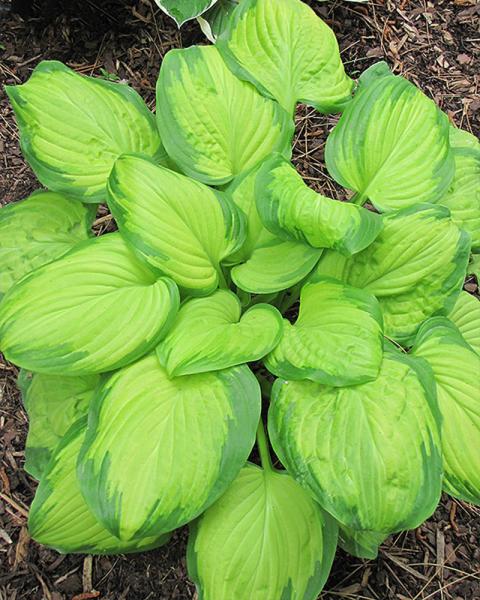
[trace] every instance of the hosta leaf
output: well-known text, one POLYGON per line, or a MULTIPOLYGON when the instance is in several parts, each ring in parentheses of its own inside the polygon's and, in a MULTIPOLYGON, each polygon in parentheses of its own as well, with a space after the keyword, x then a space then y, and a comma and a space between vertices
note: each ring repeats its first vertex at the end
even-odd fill
POLYGON ((317 277, 302 287, 299 315, 294 326, 285 319, 283 336, 280 343, 267 357, 266 366, 275 375, 291 380, 307 379, 334 386, 341 386, 362 383, 376 378, 381 364, 383 352, 383 321, 379 304, 375 297, 363 290, 357 289, 328 278, 317 277))
POLYGON ((94 213, 82 204, 63 195, 51 192, 36 192, 26 199, 3 207, 0 212, 0 298, 18 280, 31 271, 61 256, 71 249, 75 244, 89 238, 90 228, 94 213))
POLYGON ((238 4, 240 0, 217 0, 214 5, 197 19, 202 30, 205 35, 211 42, 215 42, 218 37, 227 27, 234 10, 238 4))
POLYGON ((115 160, 121 154, 127 152, 140 152, 161 161, 165 155, 155 123, 155 119, 138 94, 126 85, 82 76, 57 61, 43 61, 36 67, 27 83, 19 86, 6 86, 6 91, 12 103, 20 130, 20 142, 22 151, 41 183, 52 190, 76 197, 85 202, 100 202, 104 200, 107 178, 115 160))
POLYGON ((96 516, 114 535, 124 540, 163 533, 186 523, 197 516, 223 493, 245 462, 253 445, 260 412, 260 388, 255 378, 246 366, 170 379, 153 354, 114 374, 94 400, 89 417, 89 427, 79 463, 79 475, 84 496, 96 516))
POLYGON ((455 167, 455 176, 448 193, 438 202, 450 210, 452 219, 459 227, 464 229, 470 234, 473 249, 480 250, 480 149, 462 149, 454 149, 455 167))
POLYGON ((289 288, 305 277, 313 268, 320 258, 322 250, 313 248, 306 243, 280 239, 265 228, 257 211, 255 187, 258 171, 257 167, 249 172, 235 179, 228 188, 231 198, 246 216, 247 230, 245 241, 239 251, 228 257, 228 262, 235 265, 231 271, 231 276, 234 282, 239 288, 248 292, 259 294, 268 294, 289 288))
POLYGON ((198 182, 136 156, 123 156, 115 163, 108 185, 108 203, 122 234, 142 258, 152 267, 172 277, 182 289, 193 295, 205 295, 215 290, 223 279, 220 262, 240 246, 244 237, 243 215, 227 197, 198 182))
POLYGON ((42 373, 74 375, 105 372, 132 362, 157 345, 175 317, 179 302, 178 291, 173 281, 165 277, 158 279, 136 259, 117 232, 83 242, 63 257, 36 270, 14 286, 5 296, 0 306, 0 347, 7 359, 29 370, 42 373))
POLYGON ((297 102, 308 104, 325 113, 340 111, 350 97, 353 83, 345 73, 334 32, 305 4, 297 0, 243 0, 235 11, 227 29, 217 42, 223 57, 236 75, 255 84, 263 93, 277 100, 289 113, 293 113, 297 102))
POLYGON ((424 323, 420 329, 413 350, 414 355, 424 358, 432 368, 436 380, 438 402, 443 419, 442 424, 442 443, 444 470, 444 490, 452 496, 480 505, 480 406, 479 401, 480 379, 480 358, 464 340, 455 326, 447 318, 432 318, 424 323))
POLYGON ((427 318, 438 313, 446 314, 451 310, 462 287, 467 265, 470 243, 468 234, 462 231, 451 221, 448 209, 437 205, 417 205, 384 217, 384 228, 372 245, 362 252, 349 259, 331 251, 321 259, 317 269, 319 274, 335 277, 355 287, 362 288, 375 295, 380 303, 384 317, 385 335, 407 345, 412 342, 418 326, 427 318))
POLYGON ((449 134, 450 145, 454 148, 468 148, 480 150, 480 143, 479 139, 472 134, 464 130, 454 127, 456 126, 451 125, 449 130, 449 134))
POLYGON ((464 339, 476 353, 480 355, 480 301, 474 296, 462 290, 452 310, 447 317, 456 325, 464 339))
POLYGON ((334 388, 307 381, 300 382, 279 380, 274 384, 269 415, 269 433, 274 450, 292 475, 312 492, 321 505, 342 524, 350 528, 388 533, 416 527, 432 514, 440 498, 442 477, 442 465, 437 407, 432 373, 424 361, 413 359, 387 347, 379 375, 375 381, 343 388, 334 388))
POLYGON ((234 266, 231 271, 232 280, 242 290, 257 294, 268 294, 289 288, 306 277, 315 266, 323 251, 299 242, 281 240, 265 230, 259 238, 258 244, 250 257, 244 263, 234 266))
POLYGON ((27 410, 29 418, 29 428, 25 451, 25 470, 37 479, 40 479, 53 451, 70 426, 81 417, 87 414, 89 405, 100 377, 94 374, 81 377, 69 377, 53 375, 36 374, 21 370, 17 384, 21 390, 23 402, 27 410))
POLYGON ((282 331, 282 317, 275 307, 267 304, 257 304, 241 315, 241 304, 236 295, 227 290, 218 290, 209 297, 189 300, 181 307, 172 330, 157 348, 157 354, 161 363, 170 376, 177 376, 217 370, 248 362, 258 360, 264 356, 279 342, 282 331))
POLYGON ((216 3, 217 0, 155 0, 156 4, 168 15, 174 19, 179 27, 184 23, 200 15, 216 3))
POLYGON ((345 254, 353 254, 366 248, 378 235, 382 227, 382 217, 357 205, 338 201, 325 197, 306 186, 302 179, 291 164, 280 155, 275 154, 262 165, 258 175, 256 187, 256 200, 258 212, 266 228, 276 235, 284 239, 301 241, 317 248, 334 248, 345 254))
POLYGON ((30 509, 29 520, 29 531, 33 538, 40 543, 50 546, 63 553, 78 553, 111 554, 143 551, 162 545, 168 541, 170 535, 152 536, 133 541, 121 541, 109 533, 96 519, 88 507, 80 491, 76 475, 76 463, 86 428, 86 418, 77 421, 67 432, 57 447, 45 471, 30 509))
POLYGON ((226 183, 242 172, 248 170, 273 151, 290 152, 289 144, 293 133, 293 122, 277 103, 260 95, 252 85, 236 78, 225 65, 216 47, 194 46, 186 49, 170 51, 163 60, 157 85, 157 116, 158 126, 168 153, 185 173, 205 183, 214 184, 226 183))
POLYGON ((430 99, 411 83, 401 77, 392 75, 385 63, 379 63, 369 68, 360 78, 357 92, 327 140, 325 156, 327 167, 333 178, 343 186, 358 192, 357 202, 361 203, 368 199, 381 211, 395 210, 423 202, 435 202, 444 196, 453 178, 454 172, 453 156, 449 143, 449 120, 430 99))
POLYGON ((337 538, 337 526, 300 485, 285 472, 265 470, 248 463, 225 493, 191 528, 187 553, 189 574, 196 584, 200 600, 247 600, 262 598, 300 600, 313 600, 317 598, 328 576, 335 553, 337 538))
POLYGON ((338 545, 350 555, 371 560, 377 559, 379 547, 388 536, 384 533, 380 533, 369 531, 363 531, 340 526, 339 531, 338 545))

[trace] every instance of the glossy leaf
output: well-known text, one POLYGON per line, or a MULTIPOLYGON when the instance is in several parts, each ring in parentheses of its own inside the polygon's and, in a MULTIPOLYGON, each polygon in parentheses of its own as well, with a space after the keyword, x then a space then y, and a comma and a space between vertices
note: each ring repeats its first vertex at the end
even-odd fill
POLYGON ((260 388, 255 378, 245 365, 213 373, 205 373, 170 379, 154 354, 115 373, 94 400, 89 417, 89 427, 79 461, 79 476, 84 496, 93 512, 111 533, 124 540, 160 534, 185 524, 200 514, 222 494, 234 479, 245 462, 253 445, 260 412, 260 388))
POLYGON ((382 229, 382 217, 357 205, 333 200, 315 192, 306 185, 289 161, 277 154, 269 158, 260 168, 256 185, 256 200, 258 212, 266 228, 283 239, 300 241, 316 248, 333 248, 347 255, 359 252, 372 243, 382 229))
POLYGON ((263 598, 301 600, 313 600, 317 598, 328 576, 335 553, 337 538, 337 527, 332 518, 324 513, 306 491, 285 472, 266 470, 248 463, 225 493, 191 528, 188 547, 188 572, 197 585, 199 600, 250 600, 254 598, 263 598))
POLYGON ((65 256, 34 271, 11 289, 5 296, 0 306, 0 347, 7 359, 29 370, 42 373, 74 375, 105 372, 132 362, 156 346, 171 324, 179 305, 178 291, 173 281, 164 277, 159 279, 135 258, 118 233, 113 233, 81 243, 65 256))
POLYGON ((243 0, 233 14, 226 31, 220 37, 217 44, 228 65, 237 76, 253 83, 265 94, 276 100, 292 115, 296 104, 300 102, 314 107, 323 113, 338 112, 350 98, 353 82, 345 73, 335 35, 331 28, 318 17, 311 8, 298 0, 243 0))
POLYGON ((258 167, 233 181, 227 190, 235 204, 241 209, 246 216, 247 231, 245 240, 239 251, 228 257, 228 262, 235 265, 231 271, 232 280, 242 290, 257 294, 269 294, 289 288, 304 278, 312 270, 322 254, 322 250, 314 248, 302 242, 280 239, 265 228, 261 220, 256 207, 255 185, 258 172, 258 167))
POLYGON ((268 369, 277 376, 290 380, 308 379, 333 386, 341 386, 357 384, 376 379, 379 371, 383 353, 383 322, 379 303, 371 294, 328 278, 317 277, 312 280, 301 289, 299 315, 294 325, 284 319, 284 332, 280 343, 268 356, 265 362, 268 369))
POLYGON ((455 304, 448 317, 456 326, 465 340, 476 353, 480 355, 480 301, 474 296, 462 290, 455 304))
POLYGON ((240 300, 231 291, 219 290, 209 297, 189 300, 181 307, 172 330, 157 348, 157 355, 170 377, 218 370, 244 363, 258 360, 267 354, 279 342, 282 332, 282 317, 275 307, 267 304, 258 304, 250 308, 242 315, 240 300))
POLYGON ((455 176, 448 193, 438 202, 450 210, 452 219, 459 227, 464 229, 470 234, 473 250, 480 250, 480 149, 462 149, 454 149, 455 169, 455 176))
POLYGON ((86 375, 82 377, 69 377, 53 375, 36 374, 21 370, 17 384, 22 393, 22 399, 29 415, 29 427, 25 450, 25 470, 39 480, 53 452, 61 439, 73 423, 87 414, 89 405, 99 381, 99 375, 86 375))
POLYGON ((62 553, 122 554, 130 552, 143 551, 163 545, 170 537, 169 533, 159 536, 145 537, 139 540, 124 542, 111 535, 95 518, 82 497, 76 475, 76 460, 83 440, 86 427, 86 419, 80 419, 68 431, 60 442, 47 466, 30 509, 28 525, 30 533, 37 542, 51 547, 62 553))
POLYGON ((220 262, 240 246, 245 235, 243 217, 232 202, 225 196, 200 183, 137 156, 122 156, 115 164, 108 183, 108 204, 123 236, 142 259, 156 270, 169 276, 186 292, 195 295, 205 295, 215 290, 223 279, 220 262))
POLYGON ((19 86, 7 86, 6 90, 15 112, 20 131, 20 142, 23 153, 41 183, 53 191, 64 192, 85 202, 100 202, 104 200, 107 178, 116 158, 126 152, 139 152, 152 157, 157 161, 163 160, 165 155, 153 116, 137 93, 126 85, 82 76, 57 61, 42 61, 35 69, 27 83, 19 86))
POLYGON ((217 0, 155 0, 156 4, 168 15, 174 19, 179 27, 187 21, 195 18, 203 13, 216 3, 217 0))
POLYGON ((360 78, 359 85, 352 102, 348 104, 339 122, 328 138, 325 155, 328 171, 339 184, 357 192, 357 204, 369 199, 379 211, 389 211, 404 208, 421 202, 436 202, 444 196, 454 176, 454 162, 449 143, 449 120, 430 99, 411 83, 402 77, 392 75, 385 63, 378 63, 366 70, 360 78))
POLYGON ((416 527, 432 514, 440 498, 442 478, 442 465, 439 430, 439 418, 432 373, 424 361, 413 359, 387 346, 379 376, 375 381, 343 388, 334 388, 307 381, 300 382, 279 380, 274 384, 269 415, 269 431, 273 448, 290 473, 309 490, 324 508, 346 527, 386 534, 416 527))
POLYGON ((260 95, 252 85, 236 78, 225 65, 216 47, 212 46, 194 46, 186 49, 170 51, 163 60, 157 85, 157 118, 159 130, 168 153, 184 173, 205 183, 214 184, 226 183, 241 173, 248 170, 273 151, 290 153, 289 145, 293 134, 293 123, 287 114, 275 102, 260 95))
POLYGON ((0 298, 14 283, 33 270, 60 257, 67 252, 76 244, 86 239, 91 235, 90 228, 94 216, 94 212, 78 202, 60 194, 49 192, 36 192, 26 199, 3 207, 0 212, 0 298))
POLYGON ((444 488, 447 493, 460 499, 480 505, 480 408, 479 401, 480 379, 480 358, 464 340, 457 329, 447 318, 434 318, 425 322, 420 329, 413 350, 414 355, 421 357, 427 361, 432 369, 435 377, 439 407, 443 418, 442 435, 442 443, 444 470, 444 488))
POLYGON ((322 258, 317 269, 319 274, 335 277, 355 287, 362 288, 375 295, 380 303, 384 317, 385 335, 407 345, 413 341, 415 332, 424 320, 435 314, 446 314, 452 309, 462 287, 467 265, 470 245, 469 235, 461 230, 451 221, 448 209, 435 205, 417 205, 385 217, 383 230, 370 247, 349 259, 331 251, 322 258))

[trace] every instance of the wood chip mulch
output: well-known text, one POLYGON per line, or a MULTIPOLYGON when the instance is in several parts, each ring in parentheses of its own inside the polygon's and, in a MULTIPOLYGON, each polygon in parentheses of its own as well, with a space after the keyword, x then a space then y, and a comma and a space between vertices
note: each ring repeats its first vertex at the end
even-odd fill
MULTIPOLYGON (((186 530, 178 531, 169 545, 156 551, 136 555, 109 557, 62 556, 31 541, 26 526, 28 507, 35 490, 35 482, 22 470, 27 419, 15 386, 16 369, 0 357, 0 600, 166 600, 196 598, 194 587, 187 577, 184 557, 186 530)), ((26 18, 10 13, 10 3, 0 0, 0 82, 11 84, 24 82, 40 59, 59 59, 82 73, 100 76, 113 73, 137 89, 153 109, 155 83, 162 56, 171 48, 189 45, 204 40, 194 23, 179 31, 149 0, 77 0, 15 1, 26 18)), ((393 69, 418 85, 444 109, 455 124, 480 135, 479 61, 480 57, 480 4, 479 0, 402 1, 376 0, 363 5, 337 1, 326 3, 308 2, 337 32, 347 70, 354 78, 377 60, 386 60, 393 69)), ((445 497, 434 516, 417 530, 393 536, 382 546, 378 560, 367 561, 349 557, 339 549, 323 600, 480 600, 480 509, 445 497)), ((316 114, 310 108, 298 107, 294 162, 312 187, 341 199, 346 196, 327 175, 322 158, 326 135, 334 120, 316 114)), ((20 153, 17 129, 3 90, 0 94, 0 204, 22 199, 40 186, 20 153)), ((97 229, 111 226, 105 208, 98 215, 97 229)), ((469 280, 470 291, 477 291, 477 282, 469 280)))

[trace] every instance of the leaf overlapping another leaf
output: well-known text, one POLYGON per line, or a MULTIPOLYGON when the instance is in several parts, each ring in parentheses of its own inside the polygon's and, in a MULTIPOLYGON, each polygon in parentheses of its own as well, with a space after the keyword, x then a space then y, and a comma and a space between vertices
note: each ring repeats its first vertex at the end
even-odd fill
POLYGON ((112 375, 93 400, 85 441, 79 459, 79 477, 83 494, 96 517, 112 534, 125 541, 165 533, 192 520, 217 499, 234 479, 245 462, 253 446, 260 412, 260 390, 257 380, 245 365, 225 370, 170 379, 153 353, 112 375))
POLYGON ((110 171, 116 158, 124 152, 140 152, 159 162, 165 159, 165 153, 155 123, 155 119, 139 95, 126 85, 82 76, 57 61, 42 61, 35 69, 27 83, 19 86, 7 86, 6 90, 14 109, 21 133, 20 140, 22 151, 41 183, 53 191, 62 192, 86 202, 100 202, 105 200, 105 186, 110 171))

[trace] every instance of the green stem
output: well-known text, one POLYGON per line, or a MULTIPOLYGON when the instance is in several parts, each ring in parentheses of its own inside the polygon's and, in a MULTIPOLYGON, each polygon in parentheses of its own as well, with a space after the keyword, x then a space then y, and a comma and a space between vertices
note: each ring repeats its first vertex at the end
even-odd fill
POLYGON ((224 272, 221 266, 217 269, 217 272, 219 280, 219 287, 226 290, 230 289, 224 272))
POLYGON ((274 470, 269 449, 269 446, 265 430, 262 419, 260 419, 257 431, 257 444, 260 456, 261 464, 264 470, 268 471, 272 471, 274 470))

